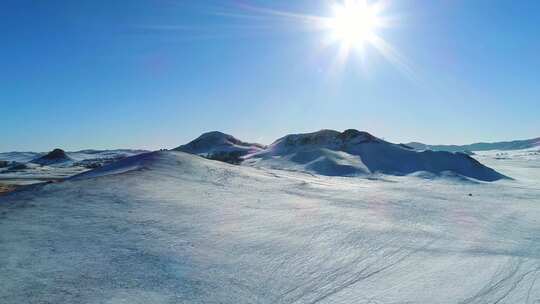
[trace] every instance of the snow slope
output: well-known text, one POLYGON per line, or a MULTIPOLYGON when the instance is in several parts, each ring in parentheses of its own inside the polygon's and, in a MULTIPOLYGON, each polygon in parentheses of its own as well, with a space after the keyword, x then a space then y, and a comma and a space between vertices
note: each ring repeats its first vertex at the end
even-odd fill
POLYGON ((455 174, 484 181, 493 181, 506 177, 494 170, 483 165, 468 155, 461 153, 456 153, 425 151, 419 152, 402 145, 393 144, 375 137, 368 133, 355 130, 347 130, 341 133, 333 130, 324 130, 312 133, 288 135, 278 140, 262 151, 248 156, 244 164, 248 165, 310 172, 318 174, 334 176, 359 175, 378 173, 397 175, 404 175, 421 172, 425 172, 436 175, 455 174))
POLYGON ((307 175, 303 173, 231 165, 179 152, 162 151, 136 156, 63 182, 36 186, 0 198, 0 303, 364 303, 537 303, 540 299, 540 191, 537 182, 540 178, 539 158, 517 159, 507 166, 507 159, 490 160, 501 171, 511 166, 518 176, 529 176, 527 180, 502 180, 491 183, 472 183, 443 179, 428 180, 409 176, 388 176, 378 180, 307 175))
POLYGON ((123 158, 140 154, 148 152, 147 150, 129 149, 100 150, 92 150, 83 150, 71 152, 67 152, 68 156, 72 158, 77 161, 80 161, 96 159, 116 159, 123 158))
MULTIPOLYGON (((161 154, 159 150, 154 152, 150 152, 144 153, 123 159, 93 170, 84 172, 71 177, 72 180, 89 178, 126 173, 132 171, 140 170, 149 169, 148 166, 156 161, 162 153, 161 154)), ((171 164, 173 168, 175 164, 171 164)))

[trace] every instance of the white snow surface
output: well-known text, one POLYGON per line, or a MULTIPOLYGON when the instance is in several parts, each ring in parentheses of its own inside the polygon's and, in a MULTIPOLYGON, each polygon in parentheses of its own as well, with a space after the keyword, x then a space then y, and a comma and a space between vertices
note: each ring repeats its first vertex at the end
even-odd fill
POLYGON ((403 175, 425 173, 432 175, 458 175, 485 181, 493 181, 507 177, 485 166, 464 153, 455 153, 440 151, 417 151, 400 145, 387 142, 368 133, 350 129, 342 132, 331 130, 323 130, 313 133, 288 135, 276 141, 265 150, 246 156, 245 165, 310 172, 323 175, 338 176, 364 175, 378 173, 397 175, 403 175))
POLYGON ((538 303, 540 299, 540 155, 511 152, 501 159, 496 153, 481 155, 482 161, 515 178, 486 183, 450 178, 426 179, 413 176, 337 177, 226 164, 179 152, 162 151, 135 156, 59 183, 36 185, 0 198, 0 303, 322 303, 538 303))

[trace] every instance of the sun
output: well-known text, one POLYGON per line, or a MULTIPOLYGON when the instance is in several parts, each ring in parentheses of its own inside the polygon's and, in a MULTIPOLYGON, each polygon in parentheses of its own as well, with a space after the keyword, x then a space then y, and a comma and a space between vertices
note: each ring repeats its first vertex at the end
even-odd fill
POLYGON ((326 18, 325 22, 325 26, 330 32, 332 40, 340 43, 347 51, 352 48, 363 49, 366 44, 371 43, 376 39, 376 30, 384 25, 383 19, 380 15, 381 7, 375 4, 370 4, 365 0, 345 0, 332 6, 332 16, 326 18))
POLYGON ((388 42, 383 37, 384 31, 390 30, 403 22, 401 15, 395 8, 391 9, 391 0, 325 0, 329 5, 328 10, 324 15, 308 14, 243 5, 243 8, 266 17, 270 16, 286 20, 298 22, 302 29, 323 34, 321 38, 321 46, 324 50, 329 47, 337 52, 335 59, 331 61, 331 69, 340 72, 343 68, 359 63, 364 67, 368 67, 368 50, 373 50, 384 57, 387 61, 412 78, 414 78, 414 72, 404 56, 388 42), (359 55, 359 60, 349 61, 351 55, 359 55))

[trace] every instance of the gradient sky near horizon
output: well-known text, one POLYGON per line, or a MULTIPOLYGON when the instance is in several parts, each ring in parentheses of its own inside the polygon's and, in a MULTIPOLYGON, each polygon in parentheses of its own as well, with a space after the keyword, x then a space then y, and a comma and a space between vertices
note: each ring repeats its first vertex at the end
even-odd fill
POLYGON ((324 43, 326 34, 293 16, 306 15, 329 16, 331 0, 230 1, 134 0, 125 1, 69 0, 34 1, 26 0, 2 0, 0 4, 0 151, 46 151, 58 147, 68 150, 91 148, 171 148, 187 142, 206 131, 220 130, 244 140, 268 143, 286 134, 316 131, 320 129, 360 129, 394 142, 420 141, 432 144, 462 144, 480 141, 496 141, 540 137, 540 1, 450 0, 431 1, 415 0, 387 0, 386 15, 392 18, 392 25, 376 32, 401 55, 399 65, 368 45, 363 58, 353 55, 343 64, 336 64, 337 45, 324 43))

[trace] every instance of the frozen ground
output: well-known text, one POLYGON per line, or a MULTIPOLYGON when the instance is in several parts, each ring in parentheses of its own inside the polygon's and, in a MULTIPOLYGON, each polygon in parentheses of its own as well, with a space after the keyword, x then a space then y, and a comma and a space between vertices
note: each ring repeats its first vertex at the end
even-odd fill
POLYGON ((4 184, 0 183, 0 195, 2 195, 15 190, 15 186, 11 184, 4 184))
POLYGON ((540 155, 525 151, 509 152, 505 155, 489 152, 476 156, 489 166, 515 179, 487 183, 455 178, 426 179, 412 176, 367 178, 329 177, 275 170, 230 165, 178 152, 158 152, 138 156, 61 183, 35 186, 0 198, 0 303, 344 303, 540 303, 540 155))

